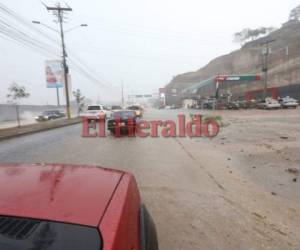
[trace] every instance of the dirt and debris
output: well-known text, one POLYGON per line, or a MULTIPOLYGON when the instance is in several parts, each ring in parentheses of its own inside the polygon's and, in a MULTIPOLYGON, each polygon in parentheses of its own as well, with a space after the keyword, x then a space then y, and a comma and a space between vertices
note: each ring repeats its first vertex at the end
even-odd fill
POLYGON ((286 136, 280 136, 281 139, 288 139, 290 137, 286 136))
POLYGON ((291 174, 299 175, 300 174, 300 170, 296 168, 290 168, 286 169, 287 172, 291 174))
MULTIPOLYGON (((199 159, 214 178, 221 183, 227 191, 223 195, 229 202, 239 219, 243 213, 247 221, 243 226, 252 236, 253 241, 249 242, 248 248, 242 245, 214 249, 288 249, 292 250, 300 249, 300 235, 298 234, 300 226, 300 183, 298 179, 300 175, 300 126, 300 108, 296 110, 274 110, 270 111, 254 110, 242 110, 234 112, 222 111, 208 111, 215 115, 222 116, 223 120, 228 126, 221 128, 218 141, 225 142, 223 138, 227 138, 226 143, 230 138, 230 142, 216 148, 203 140, 189 149, 199 159), (253 219, 245 215, 242 211, 253 214, 253 219), (230 161, 230 169, 228 165, 230 161)), ((228 216, 224 211, 224 219, 228 216)), ((237 233, 234 238, 237 239, 237 233)))

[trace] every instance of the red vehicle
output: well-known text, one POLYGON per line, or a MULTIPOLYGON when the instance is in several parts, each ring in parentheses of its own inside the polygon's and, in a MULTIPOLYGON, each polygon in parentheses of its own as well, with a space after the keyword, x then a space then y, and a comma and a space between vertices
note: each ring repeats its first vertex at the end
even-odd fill
POLYGON ((152 250, 157 250, 158 248, 155 226, 146 208, 141 202, 140 196, 135 179, 131 174, 115 170, 111 170, 93 166, 26 164, 0 164, 0 250, 7 250, 45 250, 152 250))

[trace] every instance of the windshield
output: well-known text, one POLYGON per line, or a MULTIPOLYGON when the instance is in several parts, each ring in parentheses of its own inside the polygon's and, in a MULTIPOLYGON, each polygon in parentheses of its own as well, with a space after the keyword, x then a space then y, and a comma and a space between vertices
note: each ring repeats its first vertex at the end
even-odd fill
POLYGON ((113 106, 112 105, 111 110, 118 110, 122 109, 121 106, 113 106))
POLYGON ((70 224, 66 224, 57 222, 41 221, 37 220, 7 217, 2 216, 0 219, 0 250, 31 250, 35 249, 40 250, 65 250, 69 249, 76 250, 98 250, 102 249, 101 239, 97 229, 88 227, 70 224))
POLYGON ((135 115, 135 113, 131 111, 118 111, 120 112, 115 112, 114 111, 113 116, 116 120, 116 118, 126 119, 129 118, 133 118, 135 115))
POLYGON ((58 113, 58 111, 47 111, 43 112, 43 115, 49 115, 58 113))
POLYGON ((142 109, 138 106, 131 106, 127 108, 130 110, 138 110, 142 109))
POLYGON ((88 106, 87 110, 93 111, 96 110, 101 110, 101 107, 99 106, 88 106))

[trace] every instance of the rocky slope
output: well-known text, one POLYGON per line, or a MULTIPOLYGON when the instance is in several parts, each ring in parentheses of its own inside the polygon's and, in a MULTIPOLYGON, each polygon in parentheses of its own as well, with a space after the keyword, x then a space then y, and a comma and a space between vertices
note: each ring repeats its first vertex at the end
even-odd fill
POLYGON ((270 39, 277 39, 270 45, 271 49, 271 53, 269 56, 269 86, 283 86, 289 84, 295 84, 300 83, 300 21, 294 21, 283 24, 281 28, 271 33, 267 36, 248 43, 246 44, 239 50, 234 51, 229 54, 218 57, 211 61, 204 67, 195 72, 190 72, 178 75, 165 87, 168 88, 177 88, 179 90, 218 74, 238 74, 261 73, 262 65, 262 50, 264 47, 263 42, 270 39))

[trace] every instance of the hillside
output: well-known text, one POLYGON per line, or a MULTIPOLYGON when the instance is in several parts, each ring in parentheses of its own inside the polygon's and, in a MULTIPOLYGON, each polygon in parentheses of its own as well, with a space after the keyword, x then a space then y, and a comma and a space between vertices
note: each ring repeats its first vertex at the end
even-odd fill
POLYGON ((262 56, 263 42, 270 39, 276 39, 271 46, 271 53, 269 56, 269 86, 275 86, 300 83, 300 22, 298 21, 284 23, 281 28, 271 33, 267 36, 245 44, 241 49, 234 51, 229 54, 218 57, 214 59, 205 66, 197 71, 185 73, 178 75, 165 87, 168 89, 172 88, 183 89, 193 84, 193 83, 201 81, 218 74, 236 74, 261 73, 262 63, 262 56))

